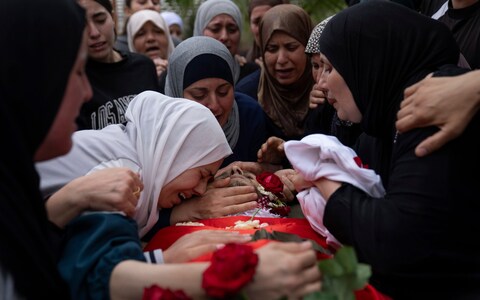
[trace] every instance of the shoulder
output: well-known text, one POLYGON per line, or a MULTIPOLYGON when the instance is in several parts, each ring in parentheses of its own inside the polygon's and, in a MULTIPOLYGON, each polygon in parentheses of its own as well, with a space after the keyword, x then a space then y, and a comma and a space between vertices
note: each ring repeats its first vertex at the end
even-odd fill
POLYGON ((240 110, 248 110, 253 111, 264 112, 263 111, 259 103, 254 99, 250 96, 241 92, 235 92, 235 100, 240 110))

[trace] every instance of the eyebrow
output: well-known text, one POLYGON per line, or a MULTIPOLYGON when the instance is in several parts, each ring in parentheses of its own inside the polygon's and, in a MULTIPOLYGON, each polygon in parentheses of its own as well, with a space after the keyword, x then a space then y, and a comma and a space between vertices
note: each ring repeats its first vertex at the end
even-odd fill
POLYGON ((97 18, 95 17, 99 17, 105 15, 106 15, 106 13, 102 11, 98 12, 94 12, 96 13, 92 14, 92 19, 97 18))

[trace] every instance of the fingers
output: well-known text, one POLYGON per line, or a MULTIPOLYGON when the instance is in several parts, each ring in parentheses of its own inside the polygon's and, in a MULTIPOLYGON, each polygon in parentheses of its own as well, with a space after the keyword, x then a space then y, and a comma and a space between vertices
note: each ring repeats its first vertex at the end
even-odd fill
POLYGON ((406 132, 414 128, 415 126, 415 119, 413 115, 405 115, 397 120, 395 125, 396 125, 397 130, 401 133, 406 132))
POLYGON ((231 215, 240 213, 257 208, 258 206, 258 202, 256 201, 251 201, 250 202, 242 203, 243 204, 232 205, 224 208, 226 212, 225 215, 231 215))
POLYGON ((440 148, 446 143, 453 138, 445 131, 441 130, 436 133, 422 141, 415 149, 415 153, 418 157, 422 157, 428 155, 428 154, 433 152, 440 148))
POLYGON ((228 186, 230 182, 230 177, 226 177, 228 178, 217 178, 210 184, 209 188, 223 188, 228 187, 228 186))
MULTIPOLYGON (((296 289, 294 292, 293 298, 288 297, 290 298, 288 299, 302 299, 302 297, 312 293, 316 291, 320 291, 322 286, 322 282, 320 278, 319 279, 305 285, 301 285, 300 288, 296 289)), ((320 274, 318 270, 318 267, 315 267, 316 271, 320 274)))

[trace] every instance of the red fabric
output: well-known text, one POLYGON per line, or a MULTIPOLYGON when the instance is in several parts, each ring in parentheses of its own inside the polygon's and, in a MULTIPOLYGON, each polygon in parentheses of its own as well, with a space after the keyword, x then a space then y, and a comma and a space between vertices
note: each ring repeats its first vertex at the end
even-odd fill
MULTIPOLYGON (((254 234, 257 229, 246 230, 230 229, 226 229, 226 227, 233 227, 235 222, 239 220, 245 221, 251 218, 247 216, 235 216, 233 217, 227 217, 210 219, 206 219, 201 221, 205 226, 170 226, 159 230, 147 245, 145 246, 144 251, 151 251, 157 249, 166 249, 178 239, 182 236, 189 233, 200 230, 225 230, 238 231, 245 234, 254 234)), ((276 231, 295 234, 303 238, 314 240, 321 246, 334 252, 334 250, 327 245, 325 238, 320 235, 312 229, 309 223, 306 219, 296 218, 256 218, 254 220, 258 220, 262 223, 267 223, 270 225, 262 228, 269 232, 276 231)), ((372 285, 368 285, 363 289, 355 292, 356 300, 391 300, 391 298, 380 293, 372 285)), ((261 240, 248 243, 255 249, 273 241, 268 240, 261 240)), ((197 258, 191 261, 210 261, 212 257, 212 253, 208 253, 197 258)), ((330 256, 318 252, 317 259, 325 259, 330 258, 330 256)))

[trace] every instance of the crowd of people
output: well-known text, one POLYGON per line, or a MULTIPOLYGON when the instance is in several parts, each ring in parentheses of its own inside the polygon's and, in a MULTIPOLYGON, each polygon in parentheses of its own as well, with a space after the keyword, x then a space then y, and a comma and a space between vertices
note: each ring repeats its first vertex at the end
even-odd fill
POLYGON ((182 18, 174 12, 162 11, 160 0, 127 0, 125 4, 126 25, 123 35, 117 35, 113 6, 111 0, 4 0, 0 6, 1 48, 0 110, 5 144, 1 161, 0 228, 0 299, 148 299, 152 288, 184 297, 178 299, 229 298, 240 292, 250 299, 299 299, 321 290, 325 279, 317 264, 319 256, 316 240, 334 254, 340 247, 352 246, 360 262, 371 266, 372 274, 368 283, 371 299, 479 299, 480 291, 479 221, 480 202, 475 199, 480 190, 478 133, 480 129, 480 73, 478 69, 480 4, 478 0, 346 1, 346 7, 316 24, 304 8, 284 0, 250 0, 247 17, 232 0, 203 0, 194 14, 193 36, 187 37, 182 18), (243 215, 263 217, 265 229, 280 228, 300 236, 299 240, 253 243, 251 233, 232 226, 181 231, 176 226, 202 226, 210 220, 243 215), (270 209, 265 203, 278 195, 297 211, 285 217, 270 209), (247 54, 239 52, 243 20, 249 20, 253 39, 247 54), (221 256, 235 272, 235 278, 228 277, 215 258, 221 256), (33 69, 38 73, 26 88, 21 86, 33 69), (24 61, 33 49, 37 49, 34 61, 24 61), (268 228, 268 217, 274 224, 286 226, 268 228))

